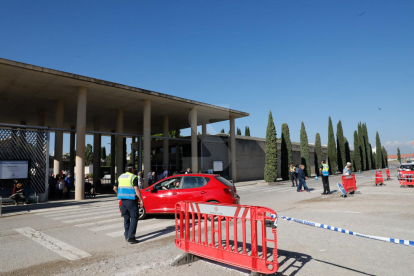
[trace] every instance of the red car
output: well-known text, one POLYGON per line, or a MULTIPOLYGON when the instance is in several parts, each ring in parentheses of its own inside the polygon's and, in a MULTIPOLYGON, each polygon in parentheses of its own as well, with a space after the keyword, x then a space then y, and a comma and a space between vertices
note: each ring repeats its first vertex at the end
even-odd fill
POLYGON ((176 202, 183 200, 207 202, 211 202, 235 204, 240 204, 240 197, 237 195, 236 188, 233 184, 224 178, 218 175, 208 174, 185 174, 183 175, 177 175, 165 178, 145 189, 141 190, 141 192, 144 202, 144 208, 139 209, 139 219, 144 219, 147 214, 174 213, 174 210, 176 202))

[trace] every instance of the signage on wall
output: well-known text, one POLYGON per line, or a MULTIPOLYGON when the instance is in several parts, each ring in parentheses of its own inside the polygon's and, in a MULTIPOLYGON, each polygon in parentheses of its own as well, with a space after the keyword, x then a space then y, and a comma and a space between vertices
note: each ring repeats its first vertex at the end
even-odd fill
POLYGON ((213 161, 213 171, 223 171, 223 161, 213 161))
POLYGON ((29 161, 27 160, 0 160, 0 179, 27 179, 28 177, 29 165, 29 161))

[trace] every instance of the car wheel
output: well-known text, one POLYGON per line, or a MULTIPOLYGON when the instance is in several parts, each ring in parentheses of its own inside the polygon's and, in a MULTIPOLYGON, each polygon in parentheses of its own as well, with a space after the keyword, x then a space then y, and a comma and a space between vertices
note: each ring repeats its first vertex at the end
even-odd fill
POLYGON ((143 208, 139 208, 139 215, 138 219, 140 220, 144 220, 147 214, 145 208, 146 207, 141 207, 143 208))

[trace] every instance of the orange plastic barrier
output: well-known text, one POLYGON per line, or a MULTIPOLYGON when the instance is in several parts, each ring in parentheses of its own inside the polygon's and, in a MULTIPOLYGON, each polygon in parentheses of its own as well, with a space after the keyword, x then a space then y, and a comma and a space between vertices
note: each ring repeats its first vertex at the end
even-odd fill
POLYGON ((390 175, 390 171, 391 170, 387 169, 386 168, 387 180, 391 179, 390 175))
POLYGON ((271 274, 276 272, 279 266, 277 255, 277 233, 276 229, 277 215, 272 209, 262 207, 242 205, 196 202, 181 201, 176 203, 175 210, 176 232, 175 243, 178 248, 194 255, 253 271, 265 274, 271 274), (275 247, 268 249, 269 243, 275 247), (249 245, 246 240, 251 241, 249 245), (273 253, 270 257, 268 253, 273 253), (246 224, 251 225, 248 228, 246 224), (268 227, 271 227, 268 232, 268 227))
POLYGON ((377 186, 378 184, 382 185, 384 183, 382 173, 382 171, 375 171, 375 185, 377 186))
POLYGON ((346 192, 346 193, 350 193, 355 191, 357 189, 355 179, 355 175, 353 174, 351 175, 342 175, 341 180, 342 178, 342 184, 346 192))
POLYGON ((398 174, 399 177, 398 178, 401 186, 407 185, 410 186, 414 186, 414 171, 399 171, 398 174))

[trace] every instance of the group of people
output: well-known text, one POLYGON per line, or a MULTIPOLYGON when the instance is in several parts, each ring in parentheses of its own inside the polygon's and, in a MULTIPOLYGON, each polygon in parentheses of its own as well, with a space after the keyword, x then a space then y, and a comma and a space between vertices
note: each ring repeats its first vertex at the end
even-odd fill
MULTIPOLYGON (((304 168, 305 170, 305 165, 300 165, 298 169, 298 165, 294 166, 293 164, 290 164, 290 174, 292 183, 292 187, 297 187, 297 192, 302 191, 302 185, 305 191, 310 192, 307 186, 305 180, 309 178, 305 174, 304 168), (298 183, 298 178, 299 180, 299 186, 298 183)), ((329 178, 329 166, 325 162, 325 160, 321 160, 321 165, 319 169, 320 174, 322 175, 323 191, 322 195, 330 195, 329 178)), ((348 161, 346 166, 343 170, 343 175, 352 175, 352 164, 348 161)))
POLYGON ((69 199, 70 197, 70 192, 73 187, 74 187, 73 178, 70 172, 64 171, 62 171, 62 175, 58 174, 56 175, 52 174, 49 179, 49 197, 52 199, 69 199))
MULTIPOLYGON (((186 168, 188 169, 185 171, 175 171, 171 174, 169 170, 165 167, 164 166, 163 171, 159 171, 157 174, 155 171, 150 171, 147 176, 148 178, 148 185, 151 185, 167 177, 176 175, 181 174, 190 174, 192 173, 190 168, 186 168)), ((138 175, 139 178, 139 174, 142 172, 139 172, 138 175)))

